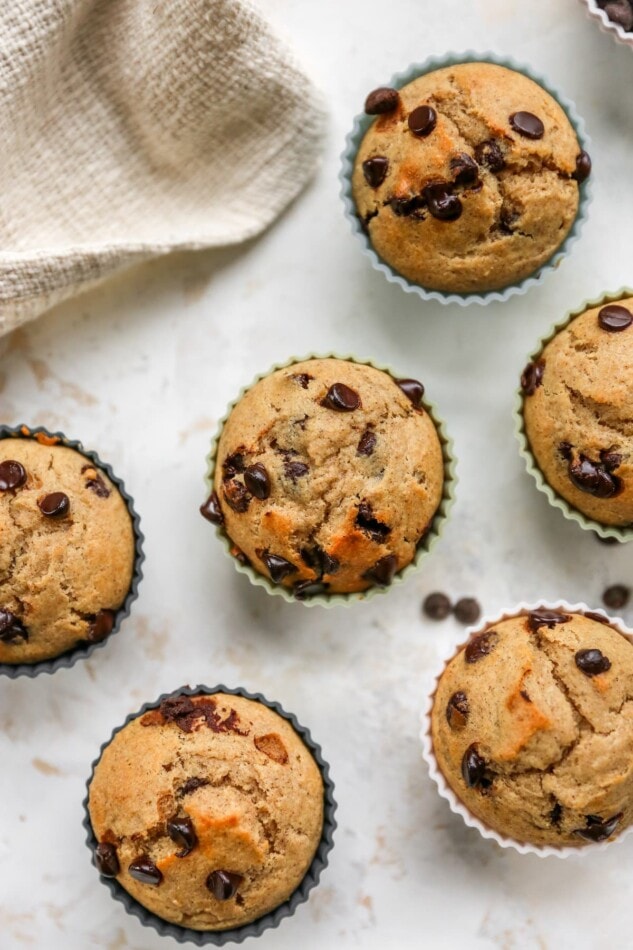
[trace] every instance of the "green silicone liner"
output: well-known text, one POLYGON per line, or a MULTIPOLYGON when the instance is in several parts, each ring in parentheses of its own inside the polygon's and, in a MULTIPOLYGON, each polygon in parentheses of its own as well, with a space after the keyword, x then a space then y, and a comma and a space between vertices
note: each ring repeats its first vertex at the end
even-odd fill
MULTIPOLYGON (((444 464, 444 479, 443 494, 429 529, 412 562, 396 574, 389 588, 374 586, 363 592, 344 594, 323 594, 300 600, 293 596, 288 589, 275 584, 248 565, 242 565, 230 552, 232 542, 221 526, 216 526, 216 535, 222 541, 225 552, 240 573, 245 574, 254 585, 264 588, 269 594, 281 596, 289 603, 330 608, 339 605, 350 606, 353 602, 367 601, 373 596, 386 593, 394 586, 416 571, 426 554, 430 552, 437 541, 454 501, 454 491, 457 480, 455 472, 456 462, 453 450, 453 443, 446 430, 443 420, 438 417, 434 405, 423 397, 421 405, 429 415, 434 424, 440 440, 444 464)), ((387 367, 368 360, 360 359, 350 355, 344 356, 334 353, 318 354, 312 353, 303 357, 292 357, 285 362, 276 364, 266 371, 256 376, 251 383, 241 389, 238 395, 229 405, 212 442, 205 479, 208 497, 213 490, 216 457, 220 437, 224 426, 235 406, 248 391, 261 380, 275 372, 305 361, 315 359, 337 359, 369 366, 386 373, 394 379, 402 378, 387 367)))
MULTIPOLYGON (((526 433, 523 412, 524 394, 519 386, 514 409, 515 432, 520 448, 520 453, 525 462, 528 474, 534 478, 538 490, 546 495, 551 505, 559 509, 568 520, 575 521, 582 529, 594 532, 602 538, 613 538, 619 542, 624 543, 633 539, 633 527, 625 528, 602 524, 589 518, 556 493, 545 479, 532 453, 526 433)), ((604 294, 597 298, 584 301, 577 309, 570 311, 562 321, 554 325, 528 358, 527 362, 531 362, 538 358, 547 344, 562 330, 566 328, 574 319, 590 309, 623 299, 633 297, 633 290, 624 287, 617 291, 604 294)))

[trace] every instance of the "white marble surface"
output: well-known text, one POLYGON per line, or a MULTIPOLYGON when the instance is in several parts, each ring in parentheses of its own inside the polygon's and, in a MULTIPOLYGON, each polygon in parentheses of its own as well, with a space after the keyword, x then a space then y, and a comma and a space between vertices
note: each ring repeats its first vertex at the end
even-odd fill
POLYGON ((603 546, 551 509, 522 470, 510 419, 513 394, 527 352, 550 323, 584 298, 633 280, 631 264, 633 117, 633 56, 588 22, 577 0, 269 0, 258 3, 290 39, 329 99, 331 118, 322 171, 312 187, 268 234, 243 249, 168 260, 136 271, 0 342, 0 411, 2 420, 60 427, 112 462, 137 500, 147 538, 146 576, 131 619, 104 649, 68 672, 0 684, 0 948, 147 950, 173 945, 125 914, 100 884, 83 841, 81 805, 88 768, 101 742, 130 710, 183 683, 224 681, 263 691, 296 712, 322 744, 337 784, 339 828, 330 866, 308 904, 260 940, 260 948, 454 948, 481 950, 630 947, 633 838, 608 852, 563 863, 503 852, 463 826, 435 794, 420 758, 417 734, 424 672, 461 632, 452 621, 434 626, 420 618, 421 597, 432 589, 478 596, 488 613, 522 599, 567 597, 598 604, 606 582, 629 581, 632 551, 603 546), (594 142, 595 196, 588 226, 574 253, 542 287, 503 306, 463 311, 411 299, 370 269, 343 219, 336 178, 344 134, 367 92, 402 66, 436 52, 488 47, 531 63, 577 102, 594 142), (206 447, 227 402, 255 373, 293 353, 332 348, 388 361, 403 375, 420 376, 448 422, 460 457, 458 500, 444 538, 416 577, 366 606, 323 612, 271 598, 234 571, 199 512, 206 447))

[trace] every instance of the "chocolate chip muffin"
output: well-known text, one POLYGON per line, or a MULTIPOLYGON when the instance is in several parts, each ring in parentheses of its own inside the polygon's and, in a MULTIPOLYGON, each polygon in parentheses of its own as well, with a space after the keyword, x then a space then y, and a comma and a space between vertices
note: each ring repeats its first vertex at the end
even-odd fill
POLYGON ((444 67, 421 76, 399 89, 381 88, 368 95, 364 111, 376 117, 363 138, 355 160, 351 186, 357 212, 378 255, 408 280, 429 289, 463 293, 488 291, 512 285, 535 273, 562 245, 575 220, 579 205, 579 183, 588 176, 592 165, 564 111, 547 91, 523 74, 492 63, 474 62, 444 67))
POLYGON ((442 446, 434 422, 422 404, 423 386, 415 380, 398 380, 374 367, 332 357, 296 363, 278 370, 256 383, 232 409, 220 436, 215 465, 214 492, 201 511, 209 519, 223 525, 237 555, 270 580, 292 590, 301 599, 317 593, 337 594, 363 591, 375 585, 388 586, 395 575, 414 559, 417 547, 431 527, 443 494, 444 470, 442 446))
POLYGON ((61 444, 58 438, 39 435, 35 437, 1 438, 0 446, 0 664, 31 664, 61 655, 83 642, 102 641, 113 629, 116 611, 120 608, 131 586, 135 556, 135 540, 131 516, 123 497, 104 471, 75 449, 61 444))
POLYGON ((553 490, 580 512, 603 525, 626 526, 633 524, 633 422, 631 418, 631 404, 633 400, 633 297, 600 306, 592 306, 559 331, 536 359, 525 368, 522 379, 525 432, 532 454, 544 477, 553 490))
POLYGON ((204 931, 228 930, 254 920, 284 903, 302 882, 322 837, 324 792, 320 771, 312 755, 288 721, 262 703, 239 696, 217 693, 210 695, 176 695, 162 701, 159 706, 131 720, 114 737, 101 756, 89 788, 89 814, 96 841, 95 862, 102 875, 115 878, 140 903, 161 918, 187 928, 204 931))
POLYGON ((471 638, 450 661, 440 679, 432 710, 432 742, 437 763, 451 789, 477 819, 499 834, 528 844, 578 847, 608 839, 622 832, 633 819, 633 645, 600 614, 565 613, 544 608, 496 622, 471 638))

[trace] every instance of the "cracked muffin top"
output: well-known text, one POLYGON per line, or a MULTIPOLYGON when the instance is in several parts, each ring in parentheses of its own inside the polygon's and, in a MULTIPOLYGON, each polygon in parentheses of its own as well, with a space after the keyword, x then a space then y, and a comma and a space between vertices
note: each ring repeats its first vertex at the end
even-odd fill
POLYGON ((561 106, 543 88, 523 74, 484 62, 456 65, 425 74, 399 90, 384 88, 369 94, 364 110, 376 118, 365 135, 357 153, 352 180, 353 194, 359 216, 378 255, 408 279, 430 289, 466 293, 498 289, 522 281, 550 259, 563 242, 576 217, 579 201, 579 183, 589 175, 591 164, 588 154, 581 150, 574 130, 561 106))
POLYGON ((322 834, 324 797, 322 777, 313 757, 289 722, 261 702, 221 694, 171 697, 123 727, 104 750, 89 788, 89 814, 97 843, 94 860, 102 875, 115 878, 136 900, 163 919, 197 930, 226 930, 252 921, 282 904, 299 886, 313 859, 322 834))
POLYGON ((370 366, 328 357, 301 362, 277 371, 257 383, 237 402, 224 426, 219 442, 214 478, 214 493, 201 511, 212 521, 222 524, 240 559, 246 559, 256 571, 292 590, 299 599, 319 593, 347 593, 390 584, 394 575, 414 559, 417 546, 429 530, 443 494, 444 466, 441 443, 433 421, 422 405, 423 386, 415 380, 399 380, 370 366))
POLYGON ((32 663, 55 657, 83 642, 103 640, 113 629, 116 609, 120 608, 131 586, 135 556, 132 520, 127 507, 115 484, 85 456, 48 438, 41 442, 35 437, 0 439, 0 664, 32 663))
POLYGON ((448 664, 439 681, 432 712, 432 740, 437 763, 452 790, 476 818, 500 834, 529 844, 579 847, 615 836, 633 822, 633 645, 600 614, 571 614, 543 609, 496 622, 473 636, 448 664))
POLYGON ((555 491, 583 514, 604 525, 629 526, 633 524, 633 421, 631 417, 633 349, 633 297, 586 310, 555 335, 536 360, 528 365, 522 374, 523 408, 526 435, 533 455, 546 480, 555 491))

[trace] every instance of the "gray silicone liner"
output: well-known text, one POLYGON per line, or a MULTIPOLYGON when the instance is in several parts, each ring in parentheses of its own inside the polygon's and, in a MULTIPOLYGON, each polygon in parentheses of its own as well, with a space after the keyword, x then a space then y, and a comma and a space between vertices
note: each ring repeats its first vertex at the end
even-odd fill
MULTIPOLYGON (((485 305, 493 301, 503 302, 515 295, 522 295, 538 284, 552 271, 556 269, 578 238, 586 219, 591 197, 591 177, 579 185, 579 206, 575 221, 566 238, 550 259, 533 274, 517 284, 511 284, 504 288, 487 292, 464 294, 431 290, 408 280, 389 265, 376 253, 358 218, 352 192, 352 175, 355 158, 365 133, 375 118, 362 113, 356 116, 352 129, 346 139, 346 145, 341 157, 342 164, 339 176, 341 187, 340 194, 345 207, 345 215, 355 235, 361 243, 363 252, 370 260, 374 269, 382 273, 389 282, 397 284, 407 293, 415 294, 424 300, 432 300, 444 304, 456 304, 463 307, 473 304, 485 305)), ((375 82, 374 86, 385 85, 398 89, 423 75, 441 68, 472 62, 484 62, 502 66, 527 76, 547 91, 563 109, 574 129, 581 149, 589 150, 590 142, 583 119, 578 115, 575 104, 552 87, 549 82, 526 66, 508 57, 503 57, 491 52, 478 52, 469 50, 462 53, 451 52, 441 57, 432 57, 421 63, 413 64, 402 72, 396 74, 386 83, 375 82)))
POLYGON ((143 550, 144 537, 140 528, 140 518, 135 509, 132 497, 127 493, 123 481, 115 475, 110 466, 102 461, 95 452, 86 450, 80 442, 68 438, 62 433, 49 431, 42 427, 33 428, 23 425, 12 427, 0 424, 0 439, 13 438, 32 438, 37 440, 38 436, 54 440, 54 444, 62 445, 75 450, 81 454, 97 468, 105 473, 117 488, 125 502, 132 520, 135 543, 135 559, 132 579, 129 591, 121 607, 116 612, 112 631, 104 640, 93 643, 83 643, 54 658, 33 663, 14 664, 0 664, 0 674, 14 679, 20 676, 34 677, 43 673, 51 674, 62 668, 70 668, 78 660, 88 658, 96 650, 102 647, 118 632, 123 621, 130 613, 132 605, 138 596, 138 587, 143 576, 142 567, 145 556, 143 550))
POLYGON ((200 946, 222 946, 231 942, 240 943, 249 937, 259 936, 265 930, 277 927, 283 918, 293 915, 297 907, 308 899, 309 893, 318 883, 322 872, 327 866, 337 823, 334 817, 337 806, 334 796, 334 784, 329 773, 329 765, 323 758, 321 748, 312 738, 310 731, 299 723, 294 714, 286 712, 279 703, 267 700, 261 693, 252 693, 242 688, 229 688, 221 684, 211 688, 204 686, 184 687, 162 695, 154 702, 144 704, 139 711, 129 715, 121 726, 113 730, 111 737, 102 745, 97 759, 93 762, 90 777, 86 783, 87 793, 83 803, 84 815, 83 826, 86 831, 86 844, 90 850, 94 867, 94 849, 97 843, 90 820, 88 806, 90 785, 96 768, 105 749, 116 735, 132 720, 159 706, 165 699, 178 696, 210 695, 221 693, 238 696, 261 703, 288 721, 306 745, 318 765, 324 783, 324 811, 322 836, 314 857, 301 883, 289 899, 272 911, 250 923, 234 929, 221 931, 197 931, 168 922, 149 911, 139 903, 114 879, 101 877, 101 881, 109 890, 113 898, 122 903, 126 911, 146 926, 153 928, 161 935, 171 937, 180 943, 190 942, 200 946))

